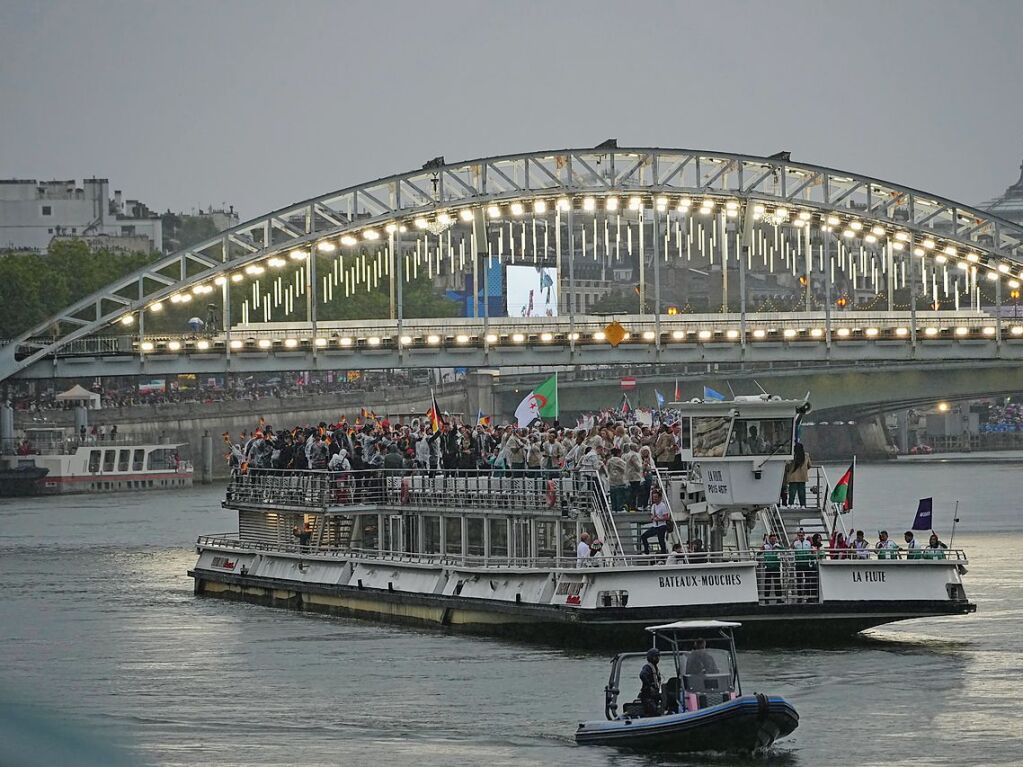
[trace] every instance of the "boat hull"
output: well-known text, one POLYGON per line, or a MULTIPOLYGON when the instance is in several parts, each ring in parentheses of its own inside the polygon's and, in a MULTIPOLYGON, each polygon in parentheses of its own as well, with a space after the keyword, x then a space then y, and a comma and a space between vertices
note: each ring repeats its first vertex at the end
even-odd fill
POLYGON ((735 752, 750 752, 769 747, 778 739, 786 736, 798 727, 799 717, 793 706, 779 696, 754 695, 741 697, 722 704, 697 711, 657 717, 592 721, 580 723, 575 736, 576 742, 583 745, 604 745, 637 750, 683 752, 724 751, 735 752))
POLYGON ((194 579, 194 592, 198 595, 320 613, 370 619, 548 642, 571 641, 574 645, 605 648, 646 638, 645 626, 674 620, 715 618, 743 622, 742 643, 764 644, 794 642, 842 642, 867 628, 900 620, 973 612, 975 605, 948 601, 874 602, 843 604, 744 605, 740 604, 700 605, 669 605, 643 608, 617 607, 581 610, 563 606, 521 603, 447 595, 314 583, 196 568, 187 573, 194 579))

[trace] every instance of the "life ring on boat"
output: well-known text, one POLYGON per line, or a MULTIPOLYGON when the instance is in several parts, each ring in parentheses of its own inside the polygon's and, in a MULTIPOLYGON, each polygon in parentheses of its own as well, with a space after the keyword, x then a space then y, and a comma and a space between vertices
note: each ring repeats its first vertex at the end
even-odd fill
POLYGON ((410 501, 411 487, 409 478, 406 477, 401 479, 400 498, 401 505, 408 504, 410 501))
POLYGON ((557 493, 555 481, 548 478, 546 485, 546 499, 548 508, 552 508, 556 505, 557 499, 557 493))

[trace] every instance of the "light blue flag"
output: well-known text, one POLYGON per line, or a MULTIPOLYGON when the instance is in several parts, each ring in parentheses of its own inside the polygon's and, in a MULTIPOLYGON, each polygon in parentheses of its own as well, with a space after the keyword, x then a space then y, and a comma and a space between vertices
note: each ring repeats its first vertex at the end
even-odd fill
POLYGON ((710 400, 723 401, 726 399, 724 395, 717 391, 707 386, 704 386, 704 400, 710 400))
POLYGON ((657 404, 658 409, 662 409, 666 403, 666 399, 662 393, 655 389, 655 396, 657 404))

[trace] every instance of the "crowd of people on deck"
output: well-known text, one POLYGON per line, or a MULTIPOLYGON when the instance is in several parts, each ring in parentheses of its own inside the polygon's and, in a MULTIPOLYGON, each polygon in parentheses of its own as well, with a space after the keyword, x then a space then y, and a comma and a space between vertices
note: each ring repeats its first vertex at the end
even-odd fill
POLYGON ((987 432, 1014 432, 1023 431, 1023 405, 1010 403, 1000 406, 991 406, 987 412, 986 421, 980 425, 981 430, 987 432))

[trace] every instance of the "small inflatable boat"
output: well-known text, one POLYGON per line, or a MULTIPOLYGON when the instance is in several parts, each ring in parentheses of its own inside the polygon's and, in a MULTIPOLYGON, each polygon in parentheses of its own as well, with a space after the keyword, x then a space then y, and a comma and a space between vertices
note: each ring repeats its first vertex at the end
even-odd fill
POLYGON ((653 648, 646 652, 622 653, 614 657, 608 684, 605 688, 605 719, 579 723, 575 736, 577 744, 610 745, 633 749, 678 752, 716 751, 751 752, 766 748, 798 727, 799 716, 793 706, 781 697, 761 694, 742 695, 732 630, 741 624, 716 621, 685 621, 647 628, 653 634, 653 648), (648 661, 641 674, 643 682, 640 698, 618 707, 619 684, 624 666, 635 665, 644 658, 648 661), (664 654, 674 662, 661 671, 659 643, 666 646, 664 654), (662 674, 675 673, 662 682, 662 674))

